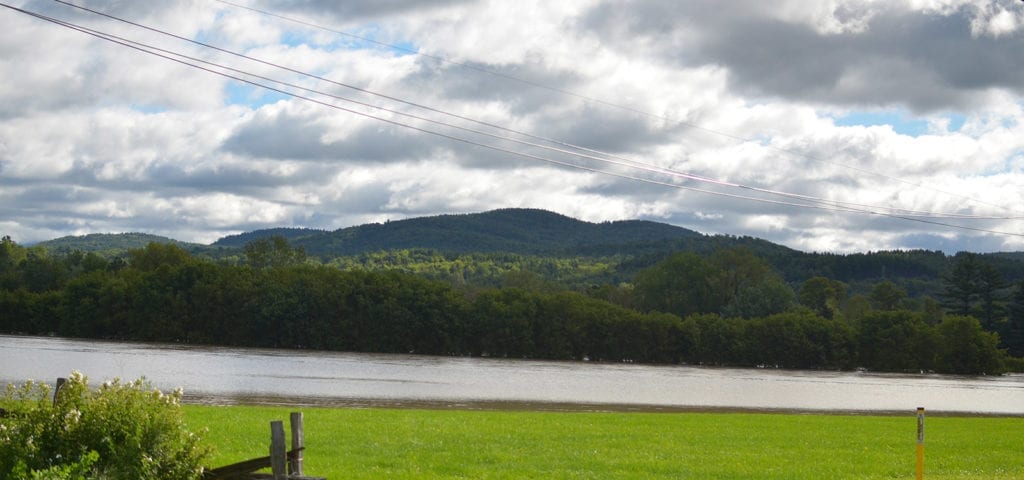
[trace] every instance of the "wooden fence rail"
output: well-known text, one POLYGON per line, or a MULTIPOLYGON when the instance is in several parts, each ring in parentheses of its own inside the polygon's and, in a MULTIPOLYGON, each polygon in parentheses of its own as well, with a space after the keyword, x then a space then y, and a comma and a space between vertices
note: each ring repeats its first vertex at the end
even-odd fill
POLYGON ((327 480, 322 477, 305 476, 303 471, 304 429, 302 412, 292 412, 289 419, 291 428, 291 450, 286 449, 285 435, 282 421, 278 420, 270 422, 271 432, 270 455, 240 462, 208 470, 204 473, 204 480, 242 480, 261 479, 284 480, 327 480), (264 468, 271 468, 272 474, 253 473, 264 468))

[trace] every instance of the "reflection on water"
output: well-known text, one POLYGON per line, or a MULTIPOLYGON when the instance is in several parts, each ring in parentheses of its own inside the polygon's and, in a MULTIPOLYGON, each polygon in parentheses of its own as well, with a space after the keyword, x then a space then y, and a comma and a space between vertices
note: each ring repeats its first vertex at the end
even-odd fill
POLYGON ((187 400, 210 403, 259 403, 288 405, 377 406, 448 408, 533 408, 559 410, 637 410, 674 411, 700 409, 861 411, 869 412, 912 411, 919 405, 934 411, 1011 415, 1024 415, 1024 376, 976 377, 884 374, 610 364, 276 350, 87 341, 52 338, 0 336, 0 382, 19 382, 29 378, 50 382, 77 369, 96 382, 115 377, 129 380, 144 376, 160 389, 184 388, 187 400))

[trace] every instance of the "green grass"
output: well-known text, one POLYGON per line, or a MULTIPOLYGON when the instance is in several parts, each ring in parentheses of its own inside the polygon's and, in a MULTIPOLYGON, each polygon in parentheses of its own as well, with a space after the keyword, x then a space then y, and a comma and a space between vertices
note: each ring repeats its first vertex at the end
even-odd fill
MULTIPOLYGON (((576 413, 304 408, 307 449, 305 453, 306 474, 334 479, 631 479, 913 479, 915 462, 916 419, 911 411, 907 417, 775 414, 704 413, 576 413)), ((926 479, 1024 479, 1024 418, 976 418, 930 417, 926 420, 926 479)), ((286 420, 293 409, 269 407, 217 407, 188 405, 184 407, 189 428, 209 427, 206 437, 218 448, 210 464, 216 466, 268 454, 269 420, 286 420)))

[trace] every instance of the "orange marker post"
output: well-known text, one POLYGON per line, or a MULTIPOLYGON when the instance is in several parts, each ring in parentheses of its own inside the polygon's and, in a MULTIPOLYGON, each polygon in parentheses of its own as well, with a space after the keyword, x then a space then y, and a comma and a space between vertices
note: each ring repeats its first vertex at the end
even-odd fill
POLYGON ((917 407, 917 436, 916 459, 916 480, 923 480, 924 464, 924 407, 917 407))

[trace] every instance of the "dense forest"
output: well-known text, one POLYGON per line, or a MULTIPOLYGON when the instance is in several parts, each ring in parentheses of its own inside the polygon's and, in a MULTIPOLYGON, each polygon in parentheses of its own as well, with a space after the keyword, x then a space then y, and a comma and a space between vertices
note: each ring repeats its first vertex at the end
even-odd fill
POLYGON ((936 284, 937 297, 911 293, 902 285, 885 279, 862 285, 859 294, 838 278, 817 274, 822 264, 838 277, 864 281, 847 257, 821 256, 789 268, 814 273, 797 282, 752 240, 729 242, 714 249, 637 255, 560 257, 494 252, 460 254, 423 250, 384 251, 322 260, 281 236, 256 236, 231 254, 215 256, 196 255, 179 244, 154 242, 113 257, 73 250, 51 254, 44 246, 24 247, 5 236, 0 244, 0 332, 92 338, 353 351, 768 367, 995 374, 1024 367, 1024 284, 1011 282, 1016 270, 998 267, 992 257, 964 253, 948 258, 919 251, 860 257, 866 271, 907 261, 907 269, 936 284), (432 265, 421 272, 409 271, 411 265, 432 265))
MULTIPOLYGON (((530 271, 573 290, 582 290, 594 285, 629 283, 637 273, 680 251, 707 255, 722 249, 745 248, 766 261, 794 288, 809 278, 820 276, 845 282, 851 294, 867 294, 877 282, 890 281, 907 291, 909 297, 940 296, 944 288, 942 277, 951 267, 954 259, 939 251, 916 250, 870 252, 846 255, 801 252, 757 238, 722 235, 707 236, 680 227, 645 221, 589 223, 542 210, 526 209, 505 209, 482 213, 426 217, 355 226, 332 231, 292 228, 277 228, 227 236, 207 246, 144 234, 96 234, 56 239, 37 244, 53 255, 94 252, 109 259, 127 255, 128 250, 143 248, 150 242, 173 243, 196 256, 234 264, 245 262, 243 246, 255 240, 281 236, 293 246, 304 250, 312 261, 345 269, 399 270, 437 280, 487 287, 501 286, 507 275, 530 271)), ((1024 279, 1024 253, 994 253, 981 256, 1010 282, 1024 279)))

